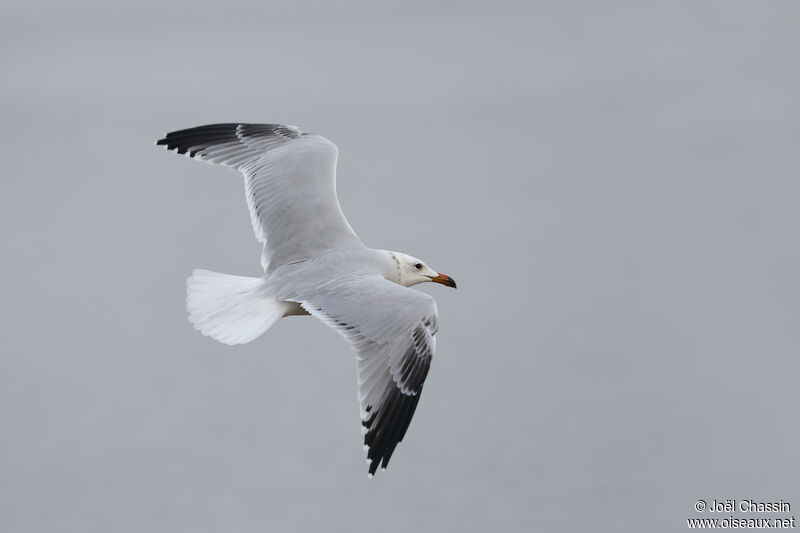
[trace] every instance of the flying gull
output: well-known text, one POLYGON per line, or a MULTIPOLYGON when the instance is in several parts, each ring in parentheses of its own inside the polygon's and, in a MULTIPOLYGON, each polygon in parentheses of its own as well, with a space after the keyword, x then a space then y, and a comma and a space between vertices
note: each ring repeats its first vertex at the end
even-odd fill
POLYGON ((244 175, 246 197, 256 238, 264 245, 260 261, 265 273, 260 277, 242 277, 195 269, 187 281, 187 308, 190 323, 203 334, 227 345, 252 342, 283 316, 310 314, 336 330, 348 341, 357 354, 358 395, 370 476, 386 467, 398 443, 403 439, 417 406, 433 356, 438 325, 437 309, 433 297, 408 288, 423 282, 434 282, 455 288, 455 280, 430 268, 422 261, 404 253, 367 248, 352 229, 341 210, 335 188, 338 147, 323 137, 288 125, 231 123, 207 125, 169 133, 156 143, 192 158, 236 169, 244 175))

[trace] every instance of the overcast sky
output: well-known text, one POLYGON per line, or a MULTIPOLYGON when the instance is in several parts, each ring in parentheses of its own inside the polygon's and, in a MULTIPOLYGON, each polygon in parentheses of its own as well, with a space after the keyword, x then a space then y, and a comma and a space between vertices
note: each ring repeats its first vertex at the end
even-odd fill
POLYGON ((82 2, 6 2, 0 9, 0 240, 0 530, 11 532, 133 532, 684 531, 698 499, 785 500, 800 509, 799 353, 800 95, 800 8, 794 2, 385 2, 82 2), (440 317, 437 351, 416 416, 386 471, 368 481, 358 413, 354 354, 338 335, 310 317, 287 318, 249 345, 228 348, 196 333, 185 319, 185 279, 195 267, 249 276, 259 275, 259 246, 253 238, 240 175, 169 154, 152 145, 164 132, 209 122, 286 122, 324 135, 340 147, 338 190, 344 213, 367 245, 410 253, 457 280, 460 288, 421 287, 437 299, 440 317))

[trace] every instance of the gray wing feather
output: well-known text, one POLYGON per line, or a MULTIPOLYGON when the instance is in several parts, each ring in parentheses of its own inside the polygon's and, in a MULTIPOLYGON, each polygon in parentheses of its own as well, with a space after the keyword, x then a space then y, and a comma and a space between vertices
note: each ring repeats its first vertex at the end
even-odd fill
POLYGON ((247 201, 256 238, 263 243, 262 266, 266 269, 309 258, 329 249, 346 244, 362 244, 341 211, 335 187, 336 165, 338 157, 338 148, 324 137, 299 130, 293 126, 273 124, 247 124, 229 123, 203 126, 169 133, 156 143, 192 158, 237 169, 244 175, 247 201))
POLYGON ((307 311, 338 331, 356 350, 362 424, 365 429, 365 444, 368 448, 369 473, 374 474, 379 466, 386 467, 397 445, 404 437, 416 409, 433 357, 438 320, 435 302, 429 295, 400 286, 377 276, 373 278, 332 281, 305 294, 297 294, 297 299, 307 311))

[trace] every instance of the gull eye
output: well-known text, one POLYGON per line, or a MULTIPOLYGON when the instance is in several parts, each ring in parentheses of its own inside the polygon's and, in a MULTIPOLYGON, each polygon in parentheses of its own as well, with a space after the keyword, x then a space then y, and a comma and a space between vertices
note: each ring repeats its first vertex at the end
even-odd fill
POLYGON ((422 264, 420 263, 416 263, 414 266, 414 267, 416 270, 420 270, 422 268, 422 264))

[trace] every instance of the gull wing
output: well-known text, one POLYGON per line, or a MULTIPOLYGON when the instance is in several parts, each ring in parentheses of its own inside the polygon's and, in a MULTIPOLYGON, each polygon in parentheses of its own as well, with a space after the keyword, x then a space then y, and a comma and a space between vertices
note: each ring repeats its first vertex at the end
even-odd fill
POLYGON ((379 276, 357 279, 334 280, 299 297, 297 301, 310 313, 339 332, 357 352, 358 392, 370 475, 374 474, 379 466, 385 469, 397 445, 404 437, 416 409, 435 349, 435 335, 438 329, 438 319, 435 301, 431 296, 393 283, 379 276))
POLYGON ((244 175, 247 202, 256 239, 263 244, 262 267, 272 270, 281 265, 307 259, 327 250, 361 242, 346 220, 338 201, 335 183, 338 148, 325 138, 288 125, 228 123, 202 126, 169 133, 155 143, 195 159, 237 169, 244 175))

